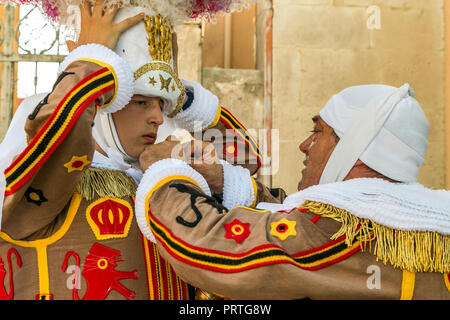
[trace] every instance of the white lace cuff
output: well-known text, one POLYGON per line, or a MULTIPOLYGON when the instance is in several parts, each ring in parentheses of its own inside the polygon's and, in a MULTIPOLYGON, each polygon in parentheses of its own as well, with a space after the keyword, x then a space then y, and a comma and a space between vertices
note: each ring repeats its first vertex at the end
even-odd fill
POLYGON ((249 170, 239 166, 234 166, 223 160, 219 160, 222 164, 224 177, 223 196, 223 205, 228 209, 238 206, 243 206, 248 207, 254 205, 256 194, 253 181, 250 175, 249 170))
POLYGON ((58 74, 65 70, 69 64, 77 60, 86 60, 106 66, 112 71, 114 75, 116 88, 115 96, 105 109, 100 108, 98 112, 112 113, 121 109, 130 102, 133 93, 134 85, 133 74, 129 64, 124 59, 108 48, 102 45, 93 43, 93 44, 82 45, 73 50, 63 61, 60 65, 58 72, 58 74))
POLYGON ((190 132, 202 131, 210 126, 216 118, 219 106, 219 101, 217 97, 198 83, 181 80, 187 91, 193 92, 194 99, 189 107, 185 110, 181 110, 174 118, 178 127, 186 130, 190 132))
POLYGON ((154 191, 158 188, 161 181, 172 176, 185 176, 194 180, 206 195, 211 196, 211 192, 207 183, 203 176, 183 161, 178 159, 163 159, 150 166, 145 172, 136 192, 135 207, 136 220, 141 231, 146 238, 152 242, 156 242, 153 234, 150 229, 148 220, 149 200, 154 191))

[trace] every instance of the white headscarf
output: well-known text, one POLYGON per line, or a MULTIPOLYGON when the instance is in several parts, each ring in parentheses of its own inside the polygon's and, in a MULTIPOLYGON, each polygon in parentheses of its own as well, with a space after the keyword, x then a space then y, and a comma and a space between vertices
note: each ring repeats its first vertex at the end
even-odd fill
POLYGON ((320 184, 342 181, 347 175, 358 159, 374 170, 391 179, 402 182, 416 182, 419 168, 423 162, 428 144, 428 122, 418 102, 413 98, 414 94, 409 85, 406 84, 399 88, 383 85, 365 85, 350 87, 333 96, 319 113, 321 117, 328 125, 332 127, 340 139, 327 164, 321 177, 320 184))

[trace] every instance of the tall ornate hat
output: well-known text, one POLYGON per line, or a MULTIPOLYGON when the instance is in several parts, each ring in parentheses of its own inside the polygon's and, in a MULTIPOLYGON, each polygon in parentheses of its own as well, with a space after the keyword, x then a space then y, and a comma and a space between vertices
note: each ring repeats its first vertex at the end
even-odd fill
MULTIPOLYGON (((114 51, 128 62, 134 74, 134 93, 140 95, 161 97, 164 102, 164 113, 169 117, 173 117, 181 110, 184 99, 185 90, 174 69, 172 38, 175 26, 180 24, 187 20, 201 18, 211 21, 220 12, 232 12, 247 4, 250 0, 104 0, 105 8, 115 4, 121 8, 114 19, 116 23, 142 12, 146 13, 145 23, 140 23, 129 29, 121 35, 114 51)), ((85 1, 93 3, 97 0, 12 0, 8 2, 23 4, 28 3, 39 3, 46 15, 56 23, 70 27, 76 30, 80 27, 80 18, 79 5, 85 1)))

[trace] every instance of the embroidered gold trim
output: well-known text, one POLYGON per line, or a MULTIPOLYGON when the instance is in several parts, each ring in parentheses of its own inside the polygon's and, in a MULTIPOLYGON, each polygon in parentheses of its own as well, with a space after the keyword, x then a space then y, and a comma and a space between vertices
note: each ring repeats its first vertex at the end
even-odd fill
POLYGON ((414 292, 415 282, 415 273, 407 271, 408 270, 403 270, 402 277, 401 295, 400 300, 412 300, 414 292))
MULTIPOLYGON (((450 272, 450 236, 441 234, 434 232, 410 231, 405 231, 393 229, 376 223, 368 219, 359 218, 344 210, 335 207, 331 205, 317 202, 307 201, 299 208, 307 209, 311 212, 320 216, 330 218, 343 224, 341 228, 331 237, 332 241, 342 235, 346 235, 346 243, 349 247, 355 237, 363 242, 372 238, 374 239, 365 247, 376 256, 377 260, 385 264, 390 263, 393 267, 412 272, 433 272, 446 273, 450 272)), ((364 251, 366 249, 362 246, 360 250, 364 251)))
POLYGON ((94 199, 95 195, 99 197, 110 197, 121 198, 127 196, 131 196, 135 195, 137 188, 135 181, 129 176, 121 171, 95 168, 90 168, 84 171, 77 186, 77 192, 80 193, 83 198, 89 201, 94 199))
MULTIPOLYGON (((182 83, 171 67, 167 64, 162 62, 151 62, 142 66, 134 72, 134 79, 136 80, 146 73, 150 71, 163 71, 169 73, 172 77, 180 91, 181 91, 179 96, 177 100, 177 104, 175 108, 167 117, 172 118, 182 109, 184 101, 185 91, 184 85, 182 83)), ((164 88, 161 88, 161 92, 162 90, 164 88)))

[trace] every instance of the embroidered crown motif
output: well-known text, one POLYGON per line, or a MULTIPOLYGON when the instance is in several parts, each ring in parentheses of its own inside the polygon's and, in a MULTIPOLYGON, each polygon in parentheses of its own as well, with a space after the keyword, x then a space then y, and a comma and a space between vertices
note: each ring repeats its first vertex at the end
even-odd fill
POLYGON ((86 217, 89 224, 97 239, 100 240, 115 238, 122 238, 127 237, 133 216, 133 210, 130 204, 124 200, 116 198, 107 198, 101 198, 90 205, 86 210, 86 217))

